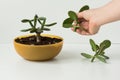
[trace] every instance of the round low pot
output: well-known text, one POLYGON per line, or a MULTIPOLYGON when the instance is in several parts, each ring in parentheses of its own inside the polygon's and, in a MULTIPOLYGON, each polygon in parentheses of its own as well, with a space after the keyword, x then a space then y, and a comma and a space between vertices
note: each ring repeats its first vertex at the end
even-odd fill
POLYGON ((48 60, 53 58, 59 54, 61 50, 63 45, 63 38, 55 35, 46 34, 42 34, 42 36, 53 38, 57 38, 62 40, 62 41, 59 42, 54 44, 42 45, 32 45, 22 44, 15 41, 17 38, 24 38, 30 36, 32 35, 29 35, 19 36, 14 39, 14 46, 16 51, 19 55, 25 59, 30 60, 48 60))

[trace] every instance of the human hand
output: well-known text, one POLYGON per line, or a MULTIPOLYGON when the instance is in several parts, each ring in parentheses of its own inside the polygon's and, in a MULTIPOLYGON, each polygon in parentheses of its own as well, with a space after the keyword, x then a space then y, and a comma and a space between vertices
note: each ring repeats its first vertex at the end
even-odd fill
MULTIPOLYGON (((96 34, 99 30, 100 26, 99 22, 100 24, 99 19, 99 14, 97 13, 101 12, 97 9, 90 9, 92 10, 87 10, 79 13, 77 14, 79 19, 83 19, 81 23, 80 22, 80 26, 81 26, 88 31, 80 30, 82 29, 77 29, 76 32, 82 35, 91 35, 96 34)), ((72 29, 73 31, 73 28, 72 29)))

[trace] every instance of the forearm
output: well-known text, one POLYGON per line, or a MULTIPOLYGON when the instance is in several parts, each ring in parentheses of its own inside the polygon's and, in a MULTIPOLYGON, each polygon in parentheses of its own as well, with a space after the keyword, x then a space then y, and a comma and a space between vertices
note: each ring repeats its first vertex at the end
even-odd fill
POLYGON ((119 20, 120 20, 120 0, 112 0, 111 2, 104 6, 100 8, 101 13, 100 11, 101 14, 100 14, 102 17, 101 16, 99 20, 101 20, 99 24, 102 25, 107 23, 112 22, 119 20))

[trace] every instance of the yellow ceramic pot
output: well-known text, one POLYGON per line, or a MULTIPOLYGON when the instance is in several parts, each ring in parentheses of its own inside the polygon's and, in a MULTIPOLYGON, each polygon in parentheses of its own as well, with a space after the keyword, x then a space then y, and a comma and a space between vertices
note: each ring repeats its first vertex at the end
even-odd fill
MULTIPOLYGON (((62 38, 58 36, 46 34, 42 34, 42 36, 47 36, 48 37, 62 39, 62 41, 54 44, 44 45, 29 45, 18 43, 15 41, 16 37, 14 40, 14 46, 17 53, 24 58, 28 60, 48 60, 53 58, 58 55, 62 48, 63 42, 63 38, 62 38)), ((32 35, 23 35, 25 36, 20 36, 16 38, 21 38, 30 36, 32 35)))

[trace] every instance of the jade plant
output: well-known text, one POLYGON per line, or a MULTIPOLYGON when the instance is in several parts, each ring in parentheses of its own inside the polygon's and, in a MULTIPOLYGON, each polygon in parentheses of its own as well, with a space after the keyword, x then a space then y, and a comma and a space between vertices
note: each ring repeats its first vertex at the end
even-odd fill
MULTIPOLYGON (((109 59, 109 57, 105 55, 105 50, 111 46, 111 42, 109 40, 105 40, 99 45, 98 45, 93 41, 95 40, 90 39, 90 44, 92 48, 93 52, 96 52, 94 53, 96 54, 92 55, 85 53, 81 53, 81 55, 89 59, 91 59, 91 61, 92 63, 95 59, 96 58, 100 60, 101 61, 106 63, 106 59, 109 59)), ((81 23, 85 21, 86 21, 86 20, 82 18, 78 18, 77 14, 75 13, 77 12, 72 11, 68 11, 68 15, 70 17, 66 19, 63 21, 63 27, 66 28, 73 28, 75 32, 77 29, 83 30, 87 32, 88 32, 85 28, 81 26, 81 23)), ((89 10, 89 6, 87 5, 83 6, 79 11, 80 12, 87 10, 89 10)))
POLYGON ((81 53, 81 55, 89 59, 91 59, 91 62, 93 62, 95 58, 99 59, 101 61, 106 63, 106 59, 109 59, 109 57, 105 55, 105 50, 111 46, 111 42, 108 40, 104 40, 104 41, 99 44, 101 45, 97 45, 94 41, 95 40, 90 39, 90 44, 92 48, 92 51, 96 53, 93 55, 92 55, 85 53, 81 53))
POLYGON ((31 27, 31 28, 21 30, 22 32, 26 32, 29 31, 31 33, 36 33, 36 42, 41 42, 41 33, 43 33, 43 31, 50 31, 49 27, 54 25, 58 23, 55 22, 50 24, 46 24, 46 17, 38 17, 38 15, 36 15, 35 14, 34 19, 24 19, 20 22, 27 23, 29 23, 31 27), (37 27, 37 23, 41 24, 39 25, 41 26, 37 27))
MULTIPOLYGON (((75 31, 78 29, 79 29, 83 30, 87 32, 87 30, 82 27, 81 25, 80 27, 81 22, 82 22, 86 20, 82 18, 78 18, 77 14, 75 13, 77 12, 72 11, 68 11, 68 14, 69 18, 68 18, 63 21, 63 27, 66 28, 72 28, 70 27, 74 28, 74 32, 75 31)), ((89 9, 89 6, 87 5, 84 6, 78 11, 81 12, 89 9)))

